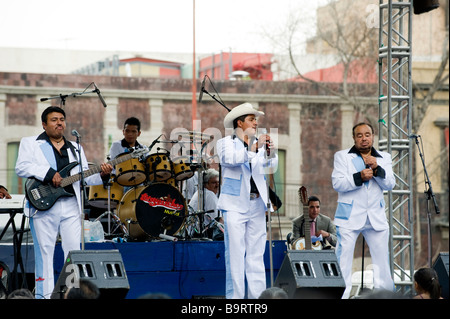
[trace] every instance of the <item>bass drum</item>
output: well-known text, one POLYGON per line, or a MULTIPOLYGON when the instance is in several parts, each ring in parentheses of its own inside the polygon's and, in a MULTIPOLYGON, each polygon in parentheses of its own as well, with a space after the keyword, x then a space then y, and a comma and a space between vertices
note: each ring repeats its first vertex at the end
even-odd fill
POLYGON ((139 240, 146 240, 150 238, 158 238, 160 234, 165 234, 171 236, 176 236, 182 227, 187 213, 186 202, 180 192, 174 187, 168 184, 162 183, 155 183, 148 186, 142 186, 131 189, 126 193, 118 207, 118 215, 122 223, 124 223, 129 230, 130 237, 139 240))

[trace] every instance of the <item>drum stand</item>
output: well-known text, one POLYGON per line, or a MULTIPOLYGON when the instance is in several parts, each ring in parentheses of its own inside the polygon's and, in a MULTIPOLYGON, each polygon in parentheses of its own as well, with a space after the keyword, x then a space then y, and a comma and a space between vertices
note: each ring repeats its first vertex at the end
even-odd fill
MULTIPOLYGON (((205 236, 204 233, 206 229, 204 229, 204 213, 209 213, 204 210, 204 185, 203 187, 204 171, 203 150, 208 142, 204 142, 202 146, 198 156, 198 179, 198 191, 197 189, 198 195, 198 210, 199 211, 195 210, 193 215, 198 215, 199 219, 199 232, 200 236, 205 236)), ((192 238, 196 240, 212 241, 212 239, 205 237, 198 238, 192 238)))
POLYGON ((103 216, 108 215, 108 229, 107 227, 108 232, 105 232, 105 236, 112 236, 114 231, 119 227, 121 227, 121 228, 124 233, 125 236, 128 236, 129 232, 126 228, 127 227, 122 227, 123 226, 120 221, 117 217, 111 210, 111 187, 112 183, 110 179, 107 184, 107 192, 108 196, 107 201, 107 211, 102 214, 98 217, 97 217, 95 221, 96 221, 100 220, 103 216), (113 217, 116 224, 119 224, 113 229, 115 230, 111 231, 111 216, 113 217))
POLYGON ((164 229, 164 233, 158 235, 159 237, 160 238, 164 240, 174 241, 174 242, 178 240, 178 238, 173 236, 167 235, 167 230, 171 228, 173 223, 170 217, 165 216, 161 221, 161 225, 164 229))

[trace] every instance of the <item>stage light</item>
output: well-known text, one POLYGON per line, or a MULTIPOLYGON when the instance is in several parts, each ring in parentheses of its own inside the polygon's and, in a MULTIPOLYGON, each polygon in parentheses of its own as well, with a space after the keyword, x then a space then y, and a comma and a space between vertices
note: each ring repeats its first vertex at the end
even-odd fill
POLYGON ((428 12, 435 9, 439 7, 439 0, 413 0, 414 15, 415 14, 420 14, 428 12))

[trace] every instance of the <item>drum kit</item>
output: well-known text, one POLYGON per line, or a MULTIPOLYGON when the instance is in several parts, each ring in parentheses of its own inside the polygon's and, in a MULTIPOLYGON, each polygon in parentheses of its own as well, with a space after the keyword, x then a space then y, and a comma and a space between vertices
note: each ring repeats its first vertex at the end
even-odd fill
MULTIPOLYGON (((151 148, 142 156, 124 161, 115 165, 115 174, 111 175, 109 182, 105 185, 90 186, 88 202, 91 207, 107 210, 95 220, 100 220, 103 216, 108 216, 108 225, 104 236, 117 237, 117 231, 124 236, 126 241, 171 240, 190 239, 194 237, 193 233, 203 233, 202 226, 203 207, 199 204, 199 209, 195 211, 187 205, 185 198, 182 194, 183 184, 197 172, 201 177, 206 164, 202 155, 205 146, 210 139, 198 132, 184 132, 179 135, 189 140, 192 145, 191 156, 175 156, 165 149, 159 148, 156 153, 151 153, 151 148), (194 149, 201 145, 200 152, 194 149), (114 229, 110 223, 114 223, 114 229)), ((199 202, 203 202, 203 190, 202 179, 198 178, 199 202)), ((177 143, 177 141, 162 142, 158 143, 177 143)), ((124 153, 117 156, 117 158, 128 153, 124 153)))

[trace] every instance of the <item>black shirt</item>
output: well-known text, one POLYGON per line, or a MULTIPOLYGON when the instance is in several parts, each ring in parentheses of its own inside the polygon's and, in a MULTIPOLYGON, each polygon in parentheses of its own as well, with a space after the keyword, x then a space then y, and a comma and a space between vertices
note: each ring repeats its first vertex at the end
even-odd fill
MULTIPOLYGON (((259 192, 255 183, 252 176, 251 175, 250 184, 250 193, 259 194, 259 192)), ((246 142, 241 140, 248 151, 249 146, 246 142)), ((250 170, 252 170, 251 163, 252 162, 249 162, 250 170)))
MULTIPOLYGON (((57 166, 57 171, 52 168, 49 169, 44 179, 43 183, 50 183, 54 177, 55 173, 60 171, 66 166, 70 163, 69 158, 68 152, 69 148, 72 152, 75 152, 72 145, 69 145, 69 143, 63 136, 64 143, 59 152, 53 145, 50 140, 47 134, 44 132, 38 136, 37 140, 45 140, 52 145, 53 150, 57 166)), ((74 193, 73 187, 67 187, 67 191, 74 193)), ((74 153, 74 154, 76 158, 76 153, 74 153)))
MULTIPOLYGON (((385 171, 382 167, 378 165, 376 169, 374 171, 373 176, 382 177, 380 178, 385 178, 385 171)), ((358 172, 352 175, 356 186, 362 186, 363 183, 360 172, 358 172)), ((358 151, 354 145, 349 151, 348 153, 354 153, 361 157, 362 157, 361 153, 358 151)), ((371 156, 378 157, 382 158, 382 157, 372 146, 371 151, 371 156)), ((366 168, 368 168, 367 165, 366 168)))

